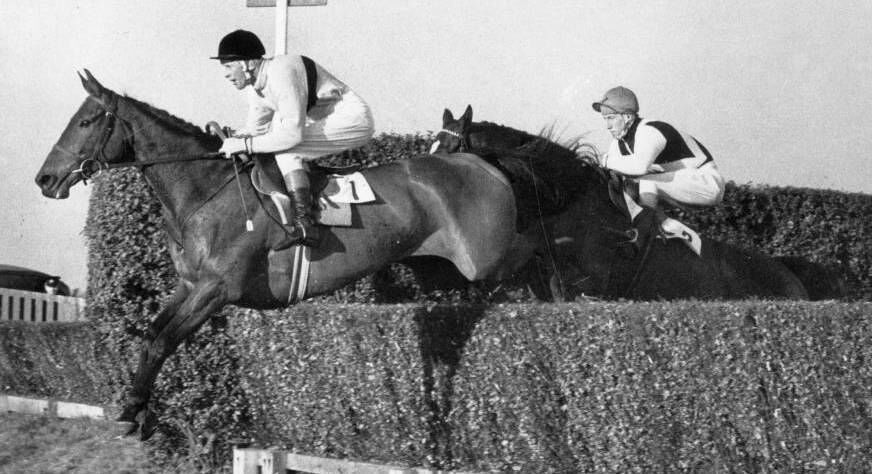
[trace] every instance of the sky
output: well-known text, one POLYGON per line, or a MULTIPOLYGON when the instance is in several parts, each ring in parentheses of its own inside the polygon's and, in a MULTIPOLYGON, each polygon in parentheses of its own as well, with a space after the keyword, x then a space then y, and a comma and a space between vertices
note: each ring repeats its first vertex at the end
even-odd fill
MULTIPOLYGON (((566 137, 583 136, 603 148, 609 141, 601 118, 589 108, 609 88, 621 84, 638 93, 642 117, 667 121, 700 139, 712 153, 726 179, 742 184, 809 187, 872 194, 872 170, 866 156, 872 148, 872 88, 872 3, 867 0, 816 1, 790 0, 581 2, 577 0, 429 0, 329 0, 326 6, 289 8, 288 50, 312 57, 364 97, 373 109, 377 132, 411 133, 438 130, 446 106, 458 115, 471 103, 475 119, 498 122, 535 133, 550 126, 566 137)), ((0 62, 4 71, 0 93, 0 163, 3 173, 0 189, 0 263, 23 266, 62 276, 73 289, 86 287, 86 255, 83 231, 90 189, 79 184, 67 200, 44 199, 32 179, 85 95, 75 71, 87 67, 105 86, 149 103, 198 125, 213 119, 228 125, 240 125, 245 115, 245 98, 227 84, 213 56, 221 36, 239 27, 259 34, 271 55, 276 37, 273 8, 247 8, 244 0, 150 0, 144 3, 115 0, 33 0, 0 4, 0 62)))

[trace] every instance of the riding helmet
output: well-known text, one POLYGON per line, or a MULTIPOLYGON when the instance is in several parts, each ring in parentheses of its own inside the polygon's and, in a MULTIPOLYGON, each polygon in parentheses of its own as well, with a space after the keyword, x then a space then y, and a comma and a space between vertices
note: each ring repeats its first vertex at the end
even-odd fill
POLYGON ((232 32, 223 37, 219 44, 218 55, 211 58, 226 61, 257 59, 262 58, 265 54, 265 49, 259 38, 252 32, 240 29, 232 32))
POLYGON ((597 112, 601 112, 602 106, 616 113, 639 113, 639 105, 636 95, 628 88, 621 86, 617 86, 607 91, 601 100, 592 104, 593 109, 597 112))

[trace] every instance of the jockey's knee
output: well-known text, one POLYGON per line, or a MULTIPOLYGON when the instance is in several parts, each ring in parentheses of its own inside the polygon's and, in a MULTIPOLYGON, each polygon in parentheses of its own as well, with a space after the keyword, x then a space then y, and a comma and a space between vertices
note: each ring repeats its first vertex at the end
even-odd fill
POLYGON ((296 154, 283 154, 279 153, 275 155, 276 163, 282 171, 284 173, 294 170, 303 169, 303 170, 307 169, 306 162, 304 158, 296 154))
POLYGON ((717 184, 701 191, 698 194, 699 198, 699 202, 697 205, 708 207, 709 206, 714 206, 720 204, 723 200, 724 190, 724 186, 717 184))

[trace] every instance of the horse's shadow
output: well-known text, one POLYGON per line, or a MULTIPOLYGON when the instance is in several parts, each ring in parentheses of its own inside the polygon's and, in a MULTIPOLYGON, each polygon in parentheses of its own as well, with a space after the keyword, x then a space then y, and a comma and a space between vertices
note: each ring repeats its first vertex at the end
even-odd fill
POLYGON ((434 447, 434 456, 443 459, 451 459, 450 444, 452 432, 448 417, 452 409, 453 385, 466 346, 479 322, 483 319, 488 305, 484 304, 475 305, 444 305, 422 308, 416 317, 419 345, 423 367, 424 402, 430 414, 428 420, 429 444, 434 447))

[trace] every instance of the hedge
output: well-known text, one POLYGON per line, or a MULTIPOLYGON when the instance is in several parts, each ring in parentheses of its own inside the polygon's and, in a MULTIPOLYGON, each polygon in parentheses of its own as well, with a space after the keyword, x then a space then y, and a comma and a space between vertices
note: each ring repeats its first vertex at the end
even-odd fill
MULTIPOLYGON (((526 472, 805 471, 861 472, 872 468, 872 370, 867 363, 872 355, 872 303, 742 302, 689 302, 462 305, 303 305, 284 311, 236 311, 221 339, 197 356, 188 344, 162 374, 164 390, 172 380, 178 393, 164 393, 162 417, 173 421, 168 425, 192 436, 201 452, 226 459, 228 440, 246 440, 315 455, 450 469, 526 472)), ((50 341, 51 325, 33 325, 26 334, 9 332, 4 322, 0 334, 33 339, 29 352, 50 341)), ((27 370, 39 373, 56 362, 45 357, 32 357, 27 370)), ((186 438, 165 438, 167 450, 191 449, 186 438)), ((77 325, 84 341, 94 334, 93 326, 77 325)), ((46 393, 59 378, 42 377, 46 393)), ((107 363, 77 358, 84 368, 107 363)), ((74 390, 90 390, 84 383, 74 390)))
POLYGON ((867 364, 872 353, 872 304, 760 302, 728 303, 686 303, 517 306, 488 312, 470 341, 455 382, 454 405, 450 417, 456 466, 492 470, 530 472, 803 472, 809 470, 836 472, 868 472, 872 465, 872 368, 867 364))
POLYGON ((110 362, 114 357, 100 341, 101 337, 95 325, 90 323, 57 323, 45 324, 26 322, 7 322, 0 323, 0 393, 17 394, 71 400, 87 403, 105 404, 112 402, 111 396, 115 388, 125 384, 110 362))

